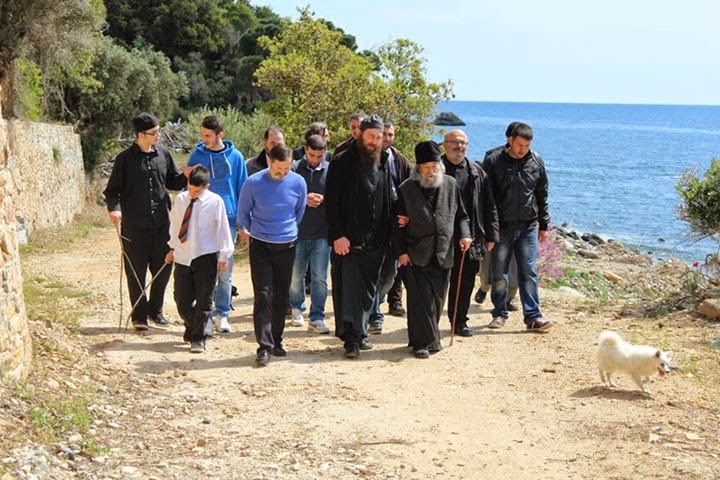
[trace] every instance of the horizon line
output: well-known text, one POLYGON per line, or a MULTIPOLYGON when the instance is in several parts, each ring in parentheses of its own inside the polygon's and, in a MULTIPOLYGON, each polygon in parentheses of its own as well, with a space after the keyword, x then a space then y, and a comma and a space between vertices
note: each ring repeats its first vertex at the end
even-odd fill
POLYGON ((529 104, 581 105, 602 105, 625 106, 677 106, 700 107, 720 107, 720 103, 714 104, 686 103, 650 103, 614 102, 572 101, 537 101, 515 100, 488 100, 466 99, 453 98, 448 100, 443 100, 437 103, 448 102, 465 102, 488 103, 506 103, 529 104))

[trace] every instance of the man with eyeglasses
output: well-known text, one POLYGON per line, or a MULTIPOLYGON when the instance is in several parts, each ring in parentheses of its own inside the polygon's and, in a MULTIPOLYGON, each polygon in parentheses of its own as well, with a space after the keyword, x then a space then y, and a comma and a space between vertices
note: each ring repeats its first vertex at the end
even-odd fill
POLYGON ((468 312, 476 275, 479 270, 480 262, 485 254, 493 249, 499 238, 499 229, 498 218, 495 202, 487 176, 477 162, 469 161, 466 155, 468 144, 468 136, 463 130, 453 129, 445 135, 443 143, 445 152, 442 158, 446 173, 454 178, 461 193, 461 198, 469 219, 470 231, 473 241, 464 258, 460 248, 456 245, 453 267, 451 271, 448 299, 448 314, 451 324, 454 315, 456 315, 455 334, 465 337, 473 336, 468 324, 468 312), (462 272, 460 268, 461 261, 463 265, 462 272))
POLYGON ((148 330, 148 318, 160 325, 166 325, 170 322, 162 314, 165 290, 171 274, 171 265, 163 268, 165 257, 168 251, 170 198, 168 190, 181 190, 187 185, 187 179, 178 169, 168 151, 159 145, 160 127, 157 118, 149 113, 141 113, 132 120, 136 137, 132 146, 121 152, 116 158, 104 193, 111 223, 121 227, 122 243, 125 254, 125 268, 131 304, 136 306, 132 313, 132 321, 136 331, 148 330), (143 290, 148 267, 154 279, 148 296, 143 290))

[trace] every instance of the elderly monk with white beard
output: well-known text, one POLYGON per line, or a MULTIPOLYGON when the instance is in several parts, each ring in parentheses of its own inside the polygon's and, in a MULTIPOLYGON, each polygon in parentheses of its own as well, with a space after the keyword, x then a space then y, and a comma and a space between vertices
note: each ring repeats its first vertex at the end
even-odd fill
POLYGON ((450 271, 453 265, 455 245, 459 245, 460 251, 466 251, 472 243, 468 218, 455 179, 446 175, 438 144, 432 141, 416 144, 415 151, 416 164, 411 173, 410 178, 401 184, 398 190, 397 210, 399 227, 395 231, 395 250, 400 264, 407 267, 407 315, 409 344, 417 358, 428 358, 430 354, 439 351, 441 347, 438 323, 443 309, 448 287, 450 271))
POLYGON ((330 164, 326 179, 325 202, 330 244, 332 248, 331 263, 332 291, 336 330, 336 336, 343 340, 346 358, 358 358, 360 350, 372 349, 372 344, 367 337, 367 324, 376 292, 380 268, 383 262, 396 220, 394 213, 395 194, 391 175, 387 167, 387 154, 382 148, 384 121, 376 115, 371 115, 360 122, 360 136, 347 149, 336 156, 330 164))

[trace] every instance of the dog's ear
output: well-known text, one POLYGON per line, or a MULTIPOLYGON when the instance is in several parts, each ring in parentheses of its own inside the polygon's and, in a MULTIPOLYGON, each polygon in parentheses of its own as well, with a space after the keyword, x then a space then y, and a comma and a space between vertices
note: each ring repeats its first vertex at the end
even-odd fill
POLYGON ((662 354, 661 350, 657 349, 659 350, 656 350, 655 355, 656 358, 660 358, 661 354, 662 354))

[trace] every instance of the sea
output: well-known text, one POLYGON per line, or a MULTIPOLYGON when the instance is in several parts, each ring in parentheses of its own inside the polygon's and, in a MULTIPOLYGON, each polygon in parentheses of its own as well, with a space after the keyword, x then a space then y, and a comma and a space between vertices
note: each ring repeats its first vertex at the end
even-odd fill
POLYGON ((463 128, 469 136, 468 158, 482 162, 486 150, 503 143, 506 126, 512 121, 522 121, 532 126, 534 133, 532 149, 541 155, 546 165, 550 187, 549 204, 553 225, 563 225, 580 233, 595 233, 606 239, 614 239, 649 254, 659 261, 672 256, 688 262, 703 261, 707 254, 718 252, 718 244, 711 240, 693 241, 690 237, 688 224, 679 219, 677 210, 680 199, 676 191, 676 183, 685 170, 694 170, 701 174, 707 169, 712 158, 720 158, 720 106, 640 105, 619 104, 535 103, 450 101, 439 104, 435 110, 456 113, 466 124, 463 128))

